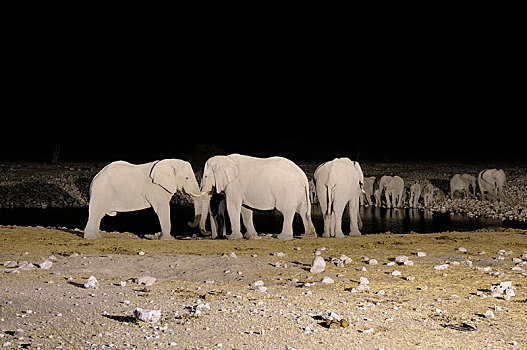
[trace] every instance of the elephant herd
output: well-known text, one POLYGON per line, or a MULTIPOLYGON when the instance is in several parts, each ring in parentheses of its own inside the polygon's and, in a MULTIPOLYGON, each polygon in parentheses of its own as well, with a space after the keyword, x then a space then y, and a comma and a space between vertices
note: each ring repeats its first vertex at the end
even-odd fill
MULTIPOLYGON (((337 158, 320 165, 314 173, 313 180, 308 182, 306 175, 294 162, 282 157, 260 158, 236 154, 225 156, 213 156, 206 161, 200 187, 190 163, 179 159, 168 159, 137 165, 122 161, 111 162, 93 178, 90 188, 89 215, 83 238, 100 238, 99 225, 105 215, 114 216, 118 212, 134 211, 152 207, 158 216, 161 228, 158 239, 171 239, 170 200, 177 190, 193 197, 195 216, 194 221, 188 224, 192 227, 199 226, 201 232, 206 235, 211 234, 213 238, 224 234, 228 239, 253 238, 258 235, 253 223, 253 210, 279 210, 283 216, 282 232, 275 237, 284 240, 293 239, 293 219, 296 212, 300 215, 304 228, 303 238, 316 238, 317 234, 311 220, 312 203, 319 202, 324 221, 324 231, 321 237, 343 237, 342 226, 342 217, 345 207, 349 208, 351 236, 359 235, 362 224, 359 213, 359 204, 371 204, 374 197, 376 205, 381 205, 383 193, 387 207, 400 207, 404 204, 406 193, 403 179, 398 176, 382 176, 378 182, 375 177, 364 178, 360 164, 347 158, 337 158), (226 213, 230 219, 231 233, 226 235, 226 213), (206 221, 210 218, 211 232, 206 231, 206 221), (246 228, 245 235, 241 234, 241 220, 246 228)), ((504 172, 492 169, 481 172, 478 176, 482 197, 485 193, 501 196, 505 175, 502 182, 493 180, 504 172)), ((472 180, 465 174, 451 179, 452 191, 465 191, 472 180)), ((413 184, 410 188, 410 207, 416 206, 421 194, 421 185, 413 184)), ((432 184, 424 185, 422 194, 427 207, 433 193, 432 184)))

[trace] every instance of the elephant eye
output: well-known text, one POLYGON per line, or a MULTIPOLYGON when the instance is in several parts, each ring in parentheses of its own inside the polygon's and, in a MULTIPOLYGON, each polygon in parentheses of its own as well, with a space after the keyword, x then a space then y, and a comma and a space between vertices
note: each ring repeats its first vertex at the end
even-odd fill
POLYGON ((363 186, 363 184, 360 180, 359 183, 360 188, 364 187, 363 186))
POLYGON ((188 176, 187 177, 186 175, 185 180, 188 180, 188 176))

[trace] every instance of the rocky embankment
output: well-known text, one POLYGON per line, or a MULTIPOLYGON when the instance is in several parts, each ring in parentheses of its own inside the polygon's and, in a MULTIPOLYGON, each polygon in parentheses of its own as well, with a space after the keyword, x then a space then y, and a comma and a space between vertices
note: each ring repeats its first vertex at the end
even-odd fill
MULTIPOLYGON (((432 183, 435 189, 433 205, 427 210, 494 218, 505 220, 527 221, 527 167, 522 164, 510 164, 418 163, 374 163, 364 162, 362 168, 365 176, 399 175, 404 179, 408 191, 410 184, 417 182, 421 184, 432 183), (480 200, 476 198, 461 198, 457 194, 455 200, 449 197, 449 180, 456 173, 467 173, 475 176, 484 168, 503 168, 506 174, 505 198, 501 201, 492 202, 480 200)), ((83 207, 88 205, 90 183, 95 174, 107 163, 66 163, 62 164, 28 163, 5 163, 1 165, 0 180, 0 208, 16 208, 83 207)), ((306 172, 308 178, 312 178, 318 163, 300 163, 300 167, 306 172)), ((188 196, 177 193, 172 199, 173 203, 189 205, 192 203, 188 196)), ((199 182, 201 174, 196 175, 199 182)))

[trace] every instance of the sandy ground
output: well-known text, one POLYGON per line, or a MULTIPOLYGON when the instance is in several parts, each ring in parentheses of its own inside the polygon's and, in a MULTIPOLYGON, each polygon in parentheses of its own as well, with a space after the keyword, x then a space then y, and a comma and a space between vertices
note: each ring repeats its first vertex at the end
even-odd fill
POLYGON ((232 241, 199 239, 166 241, 141 240, 130 234, 106 234, 99 240, 83 240, 78 232, 67 232, 41 228, 0 226, 0 343, 5 348, 62 349, 156 349, 481 349, 527 349, 527 231, 509 230, 396 235, 378 234, 347 238, 281 241, 265 236, 255 240, 232 241), (161 319, 156 322, 137 321, 132 314, 136 307, 161 310, 161 319), (511 280, 515 293, 508 301, 503 295, 491 296, 491 286, 511 280), (317 249, 327 264, 325 271, 315 274, 308 271, 317 249), (347 328, 336 324, 328 328, 323 317, 333 311, 350 324, 347 328), (24 270, 24 261, 38 265, 46 260, 52 261, 51 269, 24 270), (156 277, 155 283, 147 287, 135 283, 134 279, 142 276, 156 277), (98 289, 87 289, 83 285, 91 275, 99 281, 98 289), (343 254, 352 259, 349 263, 337 265, 331 258, 339 258, 343 254), (413 265, 397 264, 394 259, 406 255, 413 265), (367 290, 358 291, 361 277, 369 279, 367 290), (448 264, 445 270, 436 270, 434 266, 448 264), (465 323, 470 330, 453 329, 465 323), (327 275, 334 283, 320 283, 327 275), (250 285, 261 280, 265 288, 250 285), (378 260, 378 265, 369 264, 371 259, 378 260), (419 250, 427 255, 418 257, 419 250))

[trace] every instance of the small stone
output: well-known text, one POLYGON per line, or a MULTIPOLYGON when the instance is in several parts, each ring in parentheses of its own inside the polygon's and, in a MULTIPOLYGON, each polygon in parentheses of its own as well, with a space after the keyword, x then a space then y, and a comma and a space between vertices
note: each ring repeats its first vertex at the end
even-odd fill
POLYGON ((407 276, 406 279, 407 281, 411 281, 415 280, 415 276, 407 276))
POLYGON ((370 259, 368 262, 368 264, 373 266, 374 265, 378 265, 378 261, 375 259, 370 259))
POLYGON ((313 273, 319 273, 324 271, 326 266, 326 262, 324 260, 321 256, 315 256, 311 264, 311 267, 310 272, 313 273))
POLYGON ((495 315, 493 311, 489 310, 487 310, 484 315, 486 317, 484 318, 494 319, 495 317, 495 315))
POLYGON ((93 288, 91 289, 96 289, 99 287, 99 283, 95 277, 94 276, 90 276, 86 282, 85 281, 84 286, 86 289, 93 288))
POLYGON ((370 282, 369 282, 368 278, 364 277, 360 277, 360 284, 363 285, 369 285, 370 282))
POLYGON ((331 278, 327 276, 324 276, 321 281, 321 283, 330 284, 334 283, 334 280, 331 278))
POLYGON ((40 269, 48 270, 49 269, 52 267, 52 262, 50 260, 46 260, 42 262, 39 266, 40 269))
POLYGON ((402 264, 406 261, 410 259, 406 256, 402 255, 403 256, 398 256, 395 258, 395 262, 401 264, 402 264))
POLYGON ((282 252, 277 252, 271 255, 279 257, 284 257, 286 254, 282 252))
POLYGON ((256 289, 256 291, 261 292, 265 292, 267 291, 267 287, 265 286, 258 286, 256 289))
POLYGON ((400 276, 401 274, 401 272, 397 270, 395 270, 391 272, 391 275, 396 276, 400 276))
POLYGON ((143 256, 145 255, 145 252, 144 251, 140 251, 139 250, 138 255, 143 256))
POLYGON ((155 277, 149 276, 140 276, 135 279, 135 283, 140 284, 142 284, 146 286, 150 286, 154 284, 157 280, 155 277))
POLYGON ((426 252, 420 251, 418 251, 417 254, 418 257, 425 257, 427 255, 426 252))
POLYGON ((466 253, 467 251, 467 249, 463 247, 459 247, 458 250, 461 252, 466 253))
POLYGON ((349 324, 347 320, 345 319, 341 319, 340 321, 341 327, 345 328, 349 326, 349 324))
POLYGON ((437 264, 439 265, 435 265, 433 268, 437 270, 444 270, 448 268, 449 266, 449 264, 437 264))
POLYGON ((161 311, 159 310, 152 310, 139 308, 135 308, 133 311, 134 317, 138 320, 145 322, 154 322, 154 323, 160 320, 161 316, 161 311))
POLYGON ((253 282, 249 285, 252 286, 262 286, 264 285, 264 281, 260 280, 253 282))

